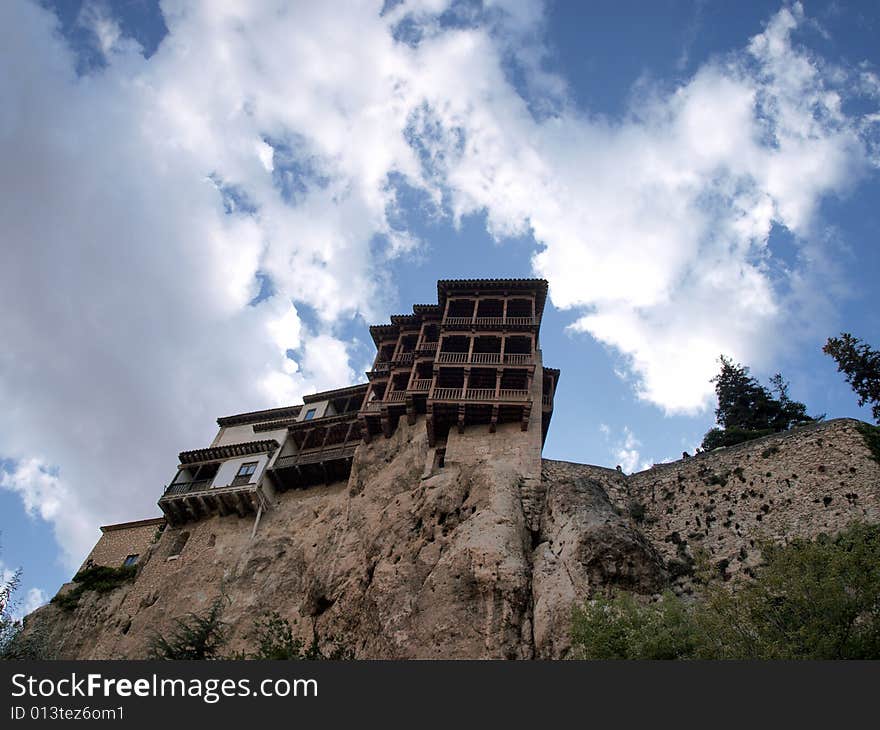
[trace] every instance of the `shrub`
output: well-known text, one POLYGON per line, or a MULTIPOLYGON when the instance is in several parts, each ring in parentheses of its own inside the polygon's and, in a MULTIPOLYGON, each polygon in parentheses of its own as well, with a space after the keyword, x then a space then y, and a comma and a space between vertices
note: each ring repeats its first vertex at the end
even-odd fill
POLYGON ((642 659, 677 658, 727 659, 880 659, 880 526, 855 525, 835 537, 821 536, 814 540, 795 539, 785 546, 765 545, 762 549, 763 562, 754 572, 754 580, 742 580, 733 592, 711 580, 689 604, 667 593, 659 602, 647 605, 624 593, 609 599, 599 599, 575 611, 572 626, 573 655, 579 658, 619 658, 642 659))
POLYGON ((149 658, 164 660, 201 660, 222 659, 220 652, 227 641, 227 626, 221 619, 225 597, 220 595, 205 614, 190 613, 175 620, 175 627, 169 637, 154 633, 150 640, 149 658))
POLYGON ((58 594, 51 599, 51 603, 65 610, 72 610, 79 604, 79 600, 86 591, 93 591, 103 595, 136 578, 137 566, 124 566, 117 568, 102 566, 94 566, 80 571, 74 576, 73 581, 76 585, 70 590, 63 594, 58 594))

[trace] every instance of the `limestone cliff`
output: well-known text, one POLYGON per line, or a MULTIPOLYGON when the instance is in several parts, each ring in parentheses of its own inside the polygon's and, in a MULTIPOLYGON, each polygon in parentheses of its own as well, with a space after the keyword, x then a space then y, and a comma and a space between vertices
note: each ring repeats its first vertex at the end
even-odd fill
POLYGON ((689 568, 699 547, 726 577, 755 563, 757 541, 836 530, 855 520, 880 521, 880 470, 852 420, 839 420, 650 469, 628 477, 612 469, 554 461, 533 462, 535 430, 506 424, 490 435, 482 426, 450 433, 443 468, 431 468, 432 454, 421 419, 411 426, 403 418, 392 437, 359 446, 349 481, 282 494, 256 527, 251 519, 219 515, 165 531, 143 560, 136 581, 101 597, 87 592, 71 613, 50 605, 30 616, 29 626, 42 625, 65 658, 142 658, 151 633, 167 631, 175 617, 206 608, 222 590, 229 600, 223 618, 231 625, 230 651, 248 645, 253 618, 265 610, 276 610, 309 637, 314 624, 321 636, 342 636, 361 658, 549 658, 566 656, 572 604, 613 585, 650 595, 670 585, 680 592, 688 591, 689 568))

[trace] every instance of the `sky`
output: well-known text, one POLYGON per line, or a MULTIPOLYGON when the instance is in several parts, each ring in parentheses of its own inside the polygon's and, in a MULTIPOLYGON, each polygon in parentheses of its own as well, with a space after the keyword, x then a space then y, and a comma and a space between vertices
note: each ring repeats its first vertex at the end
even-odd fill
POLYGON ((714 421, 713 377, 721 353, 749 366, 762 382, 780 370, 811 414, 869 419, 821 346, 841 330, 880 345, 878 224, 880 220, 880 7, 874 2, 550 2, 502 0, 346 3, 345 13, 331 3, 152 0, 5 0, 0 7, 0 573, 22 568, 21 612, 45 602, 73 573, 100 534, 97 526, 158 515, 156 501, 174 473, 177 452, 209 444, 218 416, 299 402, 305 393, 361 382, 374 353, 367 327, 435 298, 439 278, 542 277, 551 285, 540 336, 545 364, 562 370, 544 457, 639 470, 694 450, 714 421))

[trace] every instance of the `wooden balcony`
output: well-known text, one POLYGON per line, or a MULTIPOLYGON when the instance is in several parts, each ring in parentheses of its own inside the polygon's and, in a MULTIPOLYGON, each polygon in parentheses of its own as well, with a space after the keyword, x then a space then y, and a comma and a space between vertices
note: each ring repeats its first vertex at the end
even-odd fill
POLYGON ((532 316, 522 317, 476 317, 472 316, 470 317, 447 317, 441 322, 441 326, 453 329, 467 329, 471 328, 478 329, 519 328, 536 326, 538 322, 537 318, 532 316))
POLYGON ((390 364, 392 368, 410 365, 413 361, 416 353, 412 352, 404 352, 397 354, 390 364))
POLYGON ((425 392, 429 391, 432 383, 431 377, 426 379, 417 379, 412 381, 408 389, 408 390, 418 392, 425 392))
POLYGON ((435 401, 471 401, 502 402, 527 402, 530 398, 530 392, 525 389, 499 389, 496 394, 496 389, 456 388, 435 388, 433 392, 429 397, 435 401))
POLYGON ((172 484, 167 487, 163 495, 164 496, 181 495, 196 492, 203 491, 211 488, 212 480, 197 480, 199 481, 181 482, 172 484))
POLYGON ((266 508, 269 504, 257 483, 235 484, 223 487, 211 487, 209 479, 201 481, 172 484, 165 491, 158 503, 170 524, 176 525, 216 515, 224 516, 237 513, 240 518, 255 513, 262 507, 266 508))
POLYGON ((385 399, 385 403, 401 403, 405 401, 406 391, 404 390, 393 390, 386 394, 385 399))
POLYGON ((444 364, 511 365, 534 365, 533 355, 526 353, 477 353, 473 353, 455 352, 438 352, 436 359, 437 364, 444 364))
POLYGON ((350 473, 352 460, 360 441, 356 443, 348 443, 333 445, 318 449, 310 449, 291 455, 279 457, 270 471, 277 486, 282 490, 305 487, 314 484, 329 483, 346 479, 350 473))

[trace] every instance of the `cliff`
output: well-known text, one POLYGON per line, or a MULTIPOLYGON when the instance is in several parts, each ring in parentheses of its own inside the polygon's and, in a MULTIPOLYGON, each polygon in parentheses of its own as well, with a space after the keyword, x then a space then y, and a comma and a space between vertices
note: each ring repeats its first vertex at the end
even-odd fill
POLYGON ((553 658, 566 656, 572 604, 614 585, 649 595, 669 587, 686 594, 695 557, 701 551, 724 579, 755 564, 758 542, 836 531, 855 520, 880 521, 880 470, 853 420, 836 420, 653 468, 630 476, 601 467, 540 460, 539 428, 523 432, 515 424, 500 426, 494 435, 481 426, 450 433, 443 468, 436 467, 421 418, 411 427, 403 418, 392 437, 359 446, 348 481, 284 493, 258 523, 234 515, 209 518, 165 530, 141 560, 137 579, 105 595, 85 593, 71 612, 50 604, 29 616, 28 631, 40 625, 64 658, 143 658, 152 632, 167 632, 176 616, 206 609, 222 590, 228 599, 223 619, 230 624, 230 650, 247 647, 254 617, 267 610, 279 611, 307 638, 315 625, 320 636, 339 635, 363 658, 553 658))

